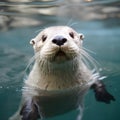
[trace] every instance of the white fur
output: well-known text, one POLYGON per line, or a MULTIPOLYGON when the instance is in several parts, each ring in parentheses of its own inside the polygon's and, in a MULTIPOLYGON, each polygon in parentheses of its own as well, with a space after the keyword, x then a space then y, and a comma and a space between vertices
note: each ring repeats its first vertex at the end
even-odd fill
MULTIPOLYGON (((71 28, 66 26, 57 26, 53 27, 47 28, 41 32, 33 39, 30 42, 33 46, 35 53, 34 60, 35 58, 35 63, 27 79, 26 81, 25 79, 25 84, 41 90, 53 91, 57 91, 66 93, 66 91, 70 92, 75 90, 75 92, 77 88, 77 93, 74 94, 78 95, 79 102, 74 104, 79 104, 80 116, 79 114, 78 120, 81 120, 83 111, 83 99, 85 94, 91 85, 99 78, 99 74, 97 72, 97 74, 93 71, 90 69, 89 62, 93 65, 93 68, 95 66, 91 58, 82 48, 82 44, 84 36, 83 35, 78 33, 71 28), (67 41, 64 45, 60 47, 52 42, 52 41, 56 35, 61 35, 67 39, 67 41), (60 50, 66 54, 62 56, 61 55, 56 56, 56 53, 60 50), (42 36, 44 35, 48 36, 47 37, 45 41, 42 41, 42 36), (73 38, 69 35, 69 31, 74 33, 74 37, 73 38), (77 87, 78 88, 80 89, 78 91, 77 87)), ((18 120, 21 118, 19 114, 19 112, 17 112, 17 114, 13 116, 10 120, 18 120)), ((27 93, 27 94, 22 97, 25 98, 33 97, 27 93)), ((33 91, 31 92, 35 94, 32 95, 42 96, 38 93, 33 91)), ((23 94, 25 93, 24 91, 23 94)))
POLYGON ((56 27, 51 27, 44 30, 35 37, 37 38, 32 39, 32 41, 34 40, 33 48, 34 48, 36 56, 37 56, 35 59, 35 63, 31 72, 28 78, 25 82, 25 83, 38 88, 45 90, 54 90, 70 88, 80 85, 86 84, 93 79, 91 79, 92 74, 91 72, 86 66, 81 59, 81 54, 82 44, 81 42, 84 37, 83 34, 79 34, 71 28, 64 26, 58 26, 56 27), (65 37, 66 39, 67 37, 67 42, 62 46, 60 47, 51 42, 53 38, 58 35, 60 35, 65 37), (60 49, 67 54, 68 60, 64 57, 58 56, 54 62, 53 59, 57 51, 60 49), (47 37, 46 41, 44 42, 42 42, 42 35, 46 35, 47 37), (70 31, 74 32, 74 39, 70 37, 69 32, 72 32, 70 31))

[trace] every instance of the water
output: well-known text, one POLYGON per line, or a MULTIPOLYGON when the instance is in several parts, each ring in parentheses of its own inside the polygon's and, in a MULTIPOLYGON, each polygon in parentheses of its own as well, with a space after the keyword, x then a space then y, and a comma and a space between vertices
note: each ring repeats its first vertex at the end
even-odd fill
MULTIPOLYGON (((120 113, 119 115, 120 108, 120 85, 119 87, 120 81, 119 82, 120 74, 120 53, 119 55, 120 47, 120 11, 120 0, 64 0, 40 0, 36 1, 32 0, 22 0, 19 2, 16 0, 1 0, 0 3, 0 120, 7 120, 17 109, 21 99, 22 90, 24 74, 25 74, 25 69, 28 63, 28 60, 33 56, 33 52, 32 48, 29 44, 30 39, 35 37, 43 28, 54 25, 66 25, 71 26, 79 32, 82 32, 85 36, 84 46, 89 49, 96 53, 91 55, 100 63, 102 69, 101 74, 108 76, 104 81, 107 86, 108 90, 115 96, 116 100, 109 105, 102 103, 96 102, 93 92, 91 91, 86 95, 85 102, 85 108, 83 118, 83 120, 89 120, 87 119, 98 120, 120 120, 120 113)), ((66 115, 58 116, 51 119, 62 120, 73 120, 76 113, 76 110, 69 113, 68 114, 67 118, 66 115)))

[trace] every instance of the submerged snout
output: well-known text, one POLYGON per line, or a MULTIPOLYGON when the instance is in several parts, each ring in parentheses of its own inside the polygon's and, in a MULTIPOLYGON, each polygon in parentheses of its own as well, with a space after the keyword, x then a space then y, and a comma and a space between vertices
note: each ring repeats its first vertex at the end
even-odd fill
POLYGON ((67 38, 66 38, 62 36, 55 36, 57 37, 53 38, 52 42, 57 45, 60 46, 65 45, 63 44, 67 42, 67 38))

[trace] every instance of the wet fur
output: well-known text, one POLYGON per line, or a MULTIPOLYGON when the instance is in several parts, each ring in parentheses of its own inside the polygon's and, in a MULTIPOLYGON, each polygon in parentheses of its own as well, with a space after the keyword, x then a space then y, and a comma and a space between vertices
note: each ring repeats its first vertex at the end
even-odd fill
MULTIPOLYGON (((89 88, 93 89, 95 93, 96 100, 101 101, 106 103, 110 103, 111 100, 115 100, 113 96, 109 93, 107 91, 104 84, 100 81, 99 80, 101 79, 93 58, 86 52, 82 46, 83 39, 83 35, 78 33, 71 28, 66 26, 57 26, 53 27, 47 28, 41 32, 33 39, 32 39, 30 43, 32 44, 35 52, 35 56, 32 59, 32 61, 35 60, 35 63, 26 81, 25 80, 25 85, 30 86, 26 88, 25 88, 23 92, 23 101, 18 112, 16 116, 20 116, 22 117, 18 117, 22 120, 37 120, 37 118, 51 117, 52 116, 59 115, 79 107, 81 111, 81 115, 82 114, 83 106, 83 99, 85 95, 89 88), (61 47, 54 44, 52 42, 56 35, 60 35, 65 37, 66 39, 67 37, 67 42, 62 46, 61 47), (54 108, 58 107, 58 110, 54 109, 51 113, 52 106, 54 108), (67 105, 65 109, 63 109, 64 105, 68 104, 67 105), (31 93, 28 88, 32 89, 31 93), (56 102, 56 105, 53 104, 56 102), (46 91, 45 93, 43 92, 46 91), (71 105, 72 102, 72 107, 71 105)), ((10 120, 17 120, 19 118, 17 117, 12 117, 14 118, 10 120)))
POLYGON ((82 42, 83 40, 79 37, 83 34, 79 34, 71 28, 70 28, 66 26, 59 26, 57 27, 51 27, 44 30, 35 38, 33 39, 34 41, 33 47, 35 51, 35 64, 26 82, 26 84, 28 84, 35 87, 46 90, 53 90, 64 89, 72 87, 83 84, 87 84, 89 82, 87 81, 92 81, 92 72, 88 69, 84 63, 85 61, 85 57, 89 59, 89 55, 82 49, 82 42), (53 38, 57 35, 61 35, 67 38, 67 43, 60 47, 59 47, 51 42, 53 38), (63 51, 66 55, 63 57, 55 56, 59 50, 63 51), (42 42, 42 36, 45 36, 46 34, 47 38, 46 41, 42 42), (74 36, 74 38, 73 38, 68 34, 71 32, 73 32, 74 36), (84 55, 84 56, 82 55, 83 53, 84 55), (83 74, 85 73, 86 75, 83 74), (54 35, 53 33, 54 31, 54 35), (63 70, 64 68, 64 72, 63 70), (34 75, 34 79, 33 77, 34 75))

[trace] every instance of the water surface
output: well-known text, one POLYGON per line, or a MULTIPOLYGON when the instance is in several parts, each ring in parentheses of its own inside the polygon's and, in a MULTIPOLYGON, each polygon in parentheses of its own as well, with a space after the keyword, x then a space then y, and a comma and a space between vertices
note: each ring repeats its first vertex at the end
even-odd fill
MULTIPOLYGON (((91 54, 100 64, 102 69, 101 74, 108 76, 104 81, 109 91, 115 96, 116 100, 109 105, 102 103, 96 102, 93 92, 91 91, 86 95, 85 102, 85 108, 83 120, 93 119, 91 120, 120 120, 120 113, 119 115, 120 108, 120 67, 120 7, 120 0, 64 0, 29 0, 22 0, 18 2, 17 0, 1 0, 0 3, 0 120, 7 120, 17 109, 21 99, 22 90, 23 83, 24 81, 25 69, 28 63, 29 59, 33 56, 33 52, 32 48, 29 44, 30 39, 35 37, 41 30, 49 26, 58 25, 67 25, 72 27, 79 32, 82 32, 85 36, 85 40, 83 45, 87 48, 95 52, 95 54, 91 54)), ((69 117, 67 117, 64 115, 49 119, 51 120, 73 120, 76 113, 76 111, 71 111, 73 112, 67 113, 69 117)))

